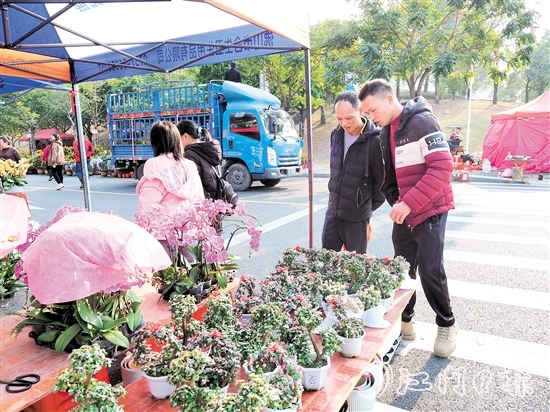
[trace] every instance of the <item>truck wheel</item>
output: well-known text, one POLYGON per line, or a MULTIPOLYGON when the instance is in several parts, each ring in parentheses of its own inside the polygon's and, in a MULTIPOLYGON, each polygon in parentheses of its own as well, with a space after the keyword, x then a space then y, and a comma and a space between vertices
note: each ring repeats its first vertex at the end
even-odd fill
POLYGON ((227 175, 227 179, 229 183, 233 186, 234 190, 239 191, 245 191, 251 186, 252 182, 252 177, 249 172, 246 166, 240 163, 234 163, 228 168, 227 175))
POLYGON ((277 185, 281 180, 282 179, 277 179, 275 180, 260 180, 260 181, 264 186, 269 187, 273 187, 277 185))
POLYGON ((135 179, 139 181, 143 176, 144 163, 143 163, 134 167, 134 175, 135 179))

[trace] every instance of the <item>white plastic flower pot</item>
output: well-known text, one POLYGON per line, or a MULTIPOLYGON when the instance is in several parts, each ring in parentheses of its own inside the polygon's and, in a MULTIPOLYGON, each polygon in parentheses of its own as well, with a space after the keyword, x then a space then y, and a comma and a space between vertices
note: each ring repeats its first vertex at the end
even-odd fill
MULTIPOLYGON (((326 356, 325 355, 326 365, 320 368, 307 368, 300 366, 302 373, 302 384, 305 390, 316 391, 322 389, 326 384, 327 377, 330 366, 330 357, 326 356)), ((310 354, 310 358, 315 358, 316 354, 310 354)))
POLYGON ((390 297, 385 299, 381 299, 380 303, 385 307, 386 313, 388 312, 394 299, 395 291, 396 290, 393 290, 390 295, 390 297))
POLYGON ((379 353, 377 353, 367 368, 365 374, 369 373, 373 375, 375 383, 374 384, 377 393, 380 393, 383 387, 384 364, 382 355, 379 353))
MULTIPOLYGON (((263 373, 262 375, 268 379, 275 375, 277 373, 281 370, 280 366, 277 366, 274 371, 270 372, 263 373)), ((252 373, 249 368, 248 366, 248 362, 244 362, 243 364, 243 368, 246 374, 248 379, 249 379, 250 374, 252 373)))
POLYGON ((167 376, 157 377, 152 377, 145 374, 144 375, 148 382, 150 391, 153 397, 157 399, 162 399, 166 398, 172 394, 176 390, 175 386, 168 383, 167 380, 167 376))
POLYGON ((343 357, 354 357, 358 356, 361 352, 363 339, 365 335, 365 332, 361 337, 357 338, 351 338, 339 337, 342 339, 342 343, 340 347, 340 351, 343 357))
POLYGON ((370 379, 366 379, 367 374, 360 378, 352 392, 348 398, 347 402, 348 404, 348 412, 366 412, 374 410, 376 398, 376 381, 371 375, 370 379))
POLYGON ((124 387, 137 380, 143 376, 143 371, 137 366, 133 364, 133 356, 129 355, 122 360, 120 365, 123 385, 124 387))
POLYGON ((375 328, 386 328, 390 326, 390 322, 387 321, 383 318, 386 312, 386 308, 381 304, 380 304, 375 307, 367 310, 363 312, 363 321, 365 326, 375 328))

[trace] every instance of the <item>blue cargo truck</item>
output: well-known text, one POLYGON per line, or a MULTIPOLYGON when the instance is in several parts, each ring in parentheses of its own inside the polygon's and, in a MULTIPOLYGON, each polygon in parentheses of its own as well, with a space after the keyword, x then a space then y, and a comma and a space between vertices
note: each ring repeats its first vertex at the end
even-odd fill
POLYGON ((222 165, 223 173, 236 190, 243 191, 248 189, 253 181, 259 181, 266 186, 275 186, 283 178, 301 175, 301 154, 303 145, 291 116, 280 108, 280 100, 267 92, 241 83, 213 81, 205 85, 179 81, 142 85, 138 91, 109 94, 107 98, 108 122, 112 163, 117 168, 134 168, 136 178, 137 168, 153 155, 149 140, 149 130, 154 122, 164 120, 176 123, 184 119, 190 119, 209 130, 213 138, 220 141, 224 160, 222 165))

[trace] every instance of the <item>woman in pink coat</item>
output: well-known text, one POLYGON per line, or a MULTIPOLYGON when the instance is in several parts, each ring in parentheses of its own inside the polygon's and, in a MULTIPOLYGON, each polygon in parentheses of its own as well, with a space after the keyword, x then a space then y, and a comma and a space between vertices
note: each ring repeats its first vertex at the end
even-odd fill
POLYGON ((159 204, 164 207, 164 212, 168 214, 174 213, 178 207, 187 200, 195 203, 204 200, 203 187, 195 163, 184 158, 179 131, 175 125, 167 120, 153 124, 150 133, 150 139, 153 150, 154 157, 146 161, 143 171, 143 176, 135 189, 138 196, 138 211, 150 210, 154 204, 159 204))

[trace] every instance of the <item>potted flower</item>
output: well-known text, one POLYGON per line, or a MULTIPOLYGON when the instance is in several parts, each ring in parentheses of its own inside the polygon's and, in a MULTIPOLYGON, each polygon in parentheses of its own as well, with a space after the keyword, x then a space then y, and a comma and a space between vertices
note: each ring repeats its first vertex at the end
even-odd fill
POLYGON ((267 405, 264 412, 279 411, 290 412, 295 411, 301 403, 302 393, 303 393, 302 376, 301 370, 295 362, 289 359, 279 372, 268 378, 269 383, 275 390, 277 394, 277 397, 268 399, 267 405))
POLYGON ((289 320, 288 316, 277 303, 270 302, 270 303, 261 304, 251 309, 251 321, 255 330, 262 342, 262 346, 266 345, 274 333, 279 334, 284 325, 286 325, 289 320))
POLYGON ((365 332, 364 327, 363 320, 359 318, 342 316, 339 319, 333 327, 340 338, 342 338, 342 343, 340 347, 340 351, 344 357, 357 357, 361 352, 362 343, 365 332))
POLYGON ((339 295, 343 296, 346 288, 344 283, 339 282, 331 280, 326 280, 321 282, 319 286, 319 292, 321 296, 320 302, 322 306, 325 313, 329 312, 328 311, 328 307, 326 297, 332 295, 339 295))
POLYGON ((0 298, 4 299, 13 297, 19 288, 26 286, 18 281, 20 280, 16 277, 15 268, 20 259, 20 253, 16 251, 12 251, 0 259, 0 298))
POLYGON ((11 159, 0 159, 0 179, 2 187, 5 192, 21 191, 22 187, 28 183, 25 178, 29 165, 29 159, 25 158, 21 158, 20 162, 16 162, 11 159))
POLYGON ((96 344, 91 346, 87 345, 73 351, 69 356, 69 366, 56 376, 55 381, 54 393, 59 391, 68 392, 74 402, 77 403, 76 411, 85 412, 94 410, 97 411, 103 411, 122 412, 124 409, 118 403, 118 398, 125 394, 125 389, 119 386, 113 386, 106 382, 98 380, 93 376, 102 369, 111 365, 112 360, 107 357, 105 351, 96 344))
POLYGON ((216 330, 208 331, 204 330, 190 339, 188 347, 199 349, 208 353, 208 357, 202 373, 197 382, 198 386, 213 389, 226 389, 233 382, 241 361, 241 354, 237 345, 229 339, 228 335, 216 330))
POLYGON ((262 298, 256 293, 256 287, 255 278, 251 275, 243 275, 239 277, 239 285, 233 295, 234 309, 237 317, 241 320, 249 320, 251 315, 251 309, 263 302, 262 298))
POLYGON ((208 410, 226 412, 236 412, 241 411, 258 412, 266 405, 269 398, 276 396, 275 392, 264 376, 252 374, 249 382, 241 383, 238 393, 226 393, 219 389, 214 389, 199 386, 198 383, 203 375, 208 364, 208 354, 198 349, 184 352, 171 363, 172 373, 168 380, 178 388, 170 397, 171 405, 180 407, 181 412, 190 412, 208 410))
POLYGON ((183 338, 183 345, 185 345, 189 336, 188 328, 189 318, 191 314, 197 310, 196 302, 193 296, 189 295, 174 295, 169 302, 169 308, 177 336, 183 338))
POLYGON ((215 296, 213 296, 206 302, 206 312, 203 319, 203 323, 207 329, 217 329, 223 332, 227 332, 234 328, 237 321, 230 296, 227 293, 223 292, 215 296))
POLYGON ((381 294, 379 290, 375 289, 373 285, 369 285, 371 286, 365 287, 358 292, 357 291, 356 297, 363 302, 365 310, 363 313, 363 321, 365 326, 376 328, 386 328, 391 324, 383 318, 386 311, 385 307, 381 303, 381 294))
POLYGON ((165 398, 175 391, 175 386, 168 382, 168 376, 172 373, 171 366, 171 362, 176 359, 182 350, 182 346, 174 333, 174 330, 168 325, 162 325, 152 322, 148 322, 135 334, 132 340, 136 345, 134 351, 134 363, 141 368, 148 382, 151 393, 154 397, 160 399, 165 398), (155 345, 161 346, 160 350, 152 346, 155 345))
POLYGON ((393 299, 393 295, 395 291, 399 286, 401 280, 397 277, 392 276, 390 272, 391 268, 381 259, 374 259, 370 264, 370 273, 367 281, 367 285, 373 285, 376 289, 380 291, 382 303, 387 311, 389 308, 393 299))
POLYGON ((257 352, 251 356, 249 360, 243 366, 248 376, 252 373, 266 375, 267 377, 271 376, 279 370, 279 368, 287 362, 288 354, 281 342, 275 341, 268 345, 263 347, 257 352))
POLYGON ((303 375, 302 384, 306 390, 318 390, 323 388, 326 383, 326 378, 330 364, 330 356, 339 349, 341 342, 334 329, 330 328, 324 330, 319 333, 322 349, 320 349, 314 335, 313 331, 320 326, 323 320, 322 314, 316 309, 310 306, 306 306, 299 308, 296 312, 296 316, 297 324, 308 334, 315 353, 305 353, 310 347, 303 347, 297 355, 297 362, 301 366, 303 375))
POLYGON ((167 241, 172 262, 171 267, 155 273, 153 279, 153 285, 157 287, 165 299, 169 299, 173 294, 193 294, 199 301, 207 295, 213 282, 223 289, 227 284, 227 277, 232 275, 239 268, 233 257, 226 250, 237 231, 246 230, 251 235, 250 245, 251 249, 257 251, 259 247, 260 230, 256 229, 254 218, 248 215, 244 203, 240 203, 233 209, 232 205, 219 200, 206 199, 197 205, 187 201, 176 213, 166 214, 162 206, 155 207, 152 211, 138 212, 133 216, 136 223, 160 239, 167 241), (232 228, 227 244, 214 227, 220 216, 223 216, 225 230, 232 228))

